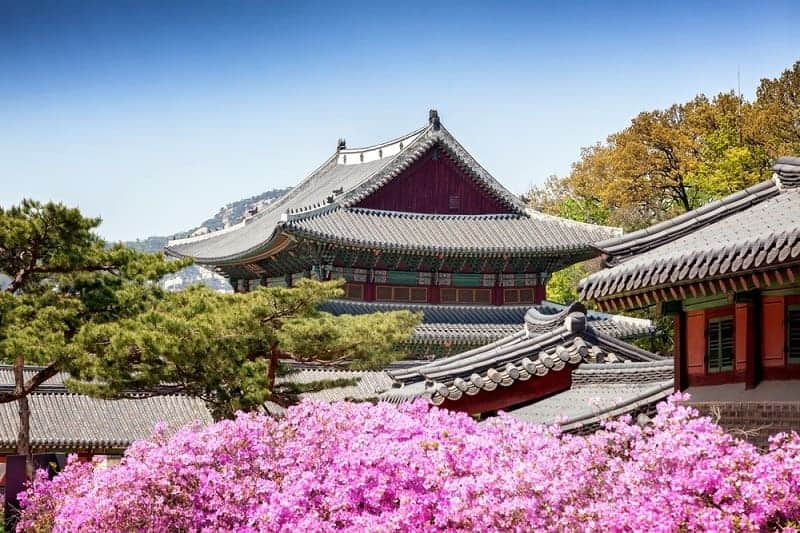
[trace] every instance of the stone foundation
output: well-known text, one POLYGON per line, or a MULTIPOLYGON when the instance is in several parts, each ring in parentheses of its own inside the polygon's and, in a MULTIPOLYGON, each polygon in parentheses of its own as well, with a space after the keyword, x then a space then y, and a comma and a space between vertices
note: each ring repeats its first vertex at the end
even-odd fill
POLYGON ((690 402, 689 405, 718 421, 719 425, 735 436, 743 438, 764 449, 768 448, 768 439, 770 435, 782 432, 796 431, 800 433, 800 402, 793 401, 733 402, 690 402))

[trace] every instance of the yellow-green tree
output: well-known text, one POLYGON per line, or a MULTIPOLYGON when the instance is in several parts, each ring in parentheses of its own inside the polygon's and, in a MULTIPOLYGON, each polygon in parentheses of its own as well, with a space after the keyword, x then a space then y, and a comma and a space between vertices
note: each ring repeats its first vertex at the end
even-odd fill
POLYGON ((666 109, 642 112, 624 129, 608 136, 605 141, 583 149, 568 176, 551 178, 530 194, 533 206, 543 211, 578 220, 622 226, 627 230, 636 229, 695 208, 707 202, 766 179, 770 174, 770 161, 782 155, 800 154, 800 61, 776 79, 762 79, 755 101, 749 102, 732 93, 722 93, 712 98, 700 95, 688 102, 673 105, 666 109))

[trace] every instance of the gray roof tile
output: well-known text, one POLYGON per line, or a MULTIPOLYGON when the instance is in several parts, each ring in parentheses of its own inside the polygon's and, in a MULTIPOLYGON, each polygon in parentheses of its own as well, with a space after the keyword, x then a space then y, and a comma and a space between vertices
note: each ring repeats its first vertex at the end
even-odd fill
MULTIPOLYGON (((214 421, 202 400, 179 395, 172 395, 133 399, 103 400, 69 392, 62 386, 63 376, 57 375, 29 396, 31 415, 31 443, 35 450, 57 450, 120 451, 136 440, 150 436, 155 425, 160 422, 166 422, 172 431, 197 420, 204 425, 214 421)), ((17 403, 0 403, 0 449, 15 449, 18 427, 17 403)), ((13 385, 13 375, 8 367, 0 367, 0 387, 9 388, 13 385)), ((34 373, 29 369, 26 374, 34 373)))
POLYGON ((605 298, 624 293, 730 275, 756 269, 800 262, 800 189, 791 174, 797 167, 782 158, 776 165, 776 174, 773 180, 752 187, 670 220, 620 238, 599 243, 598 247, 607 254, 608 268, 589 276, 581 281, 581 295, 585 299, 605 298))
POLYGON ((476 305, 472 306, 464 305, 411 304, 380 302, 372 302, 334 299, 325 302, 319 306, 320 310, 338 315, 345 314, 359 314, 405 310, 423 313, 423 323, 460 324, 480 324, 484 323, 503 324, 522 324, 526 312, 530 309, 530 305, 514 305, 506 306, 476 305))
POLYGON ((519 380, 525 380, 583 362, 659 361, 663 358, 595 330, 580 306, 574 304, 560 313, 561 325, 557 326, 547 317, 548 331, 529 327, 537 322, 535 316, 528 320, 526 328, 487 345, 449 357, 433 361, 413 368, 389 370, 388 374, 402 386, 414 385, 417 394, 410 395, 404 391, 391 390, 382 397, 388 400, 407 400, 418 394, 429 398, 432 403, 440 404, 447 400, 459 400, 464 394, 471 395, 494 390, 499 386, 508 386, 519 380), (425 381, 424 388, 413 384, 425 381))
MULTIPOLYGON (((528 305, 500 306, 481 306, 418 304, 408 304, 343 300, 330 300, 320 305, 320 310, 338 315, 393 311, 405 309, 423 313, 423 322, 416 329, 409 342, 417 344, 437 344, 449 342, 459 344, 486 344, 510 335, 522 329, 527 321, 529 329, 534 316, 539 315, 544 322, 550 320, 551 324, 538 326, 537 332, 547 331, 561 325, 566 306, 547 301, 532 307, 528 305)), ((631 338, 651 334, 654 329, 652 321, 592 311, 587 311, 587 317, 595 331, 619 338, 631 338)))
POLYGON ((201 236, 171 242, 166 252, 179 257, 193 257, 198 263, 213 264, 242 261, 266 249, 282 229, 305 232, 319 237, 363 244, 374 242, 403 249, 425 249, 455 240, 458 244, 453 249, 476 249, 473 243, 460 238, 475 231, 483 233, 479 250, 514 248, 523 251, 534 249, 543 251, 583 249, 590 253, 589 244, 617 234, 619 230, 568 221, 528 210, 523 202, 494 179, 457 141, 444 127, 433 123, 404 137, 407 143, 398 154, 357 164, 341 164, 337 152, 296 187, 249 220, 235 227, 201 236), (508 217, 462 220, 404 217, 349 208, 399 175, 434 145, 438 145, 461 165, 483 189, 509 207, 517 215, 508 217), (449 233, 441 234, 443 225, 454 228, 455 238, 449 233), (444 235, 446 239, 435 242, 436 235, 444 235), (413 228, 411 234, 402 232, 402 228, 413 228))
POLYGON ((634 362, 618 365, 582 364, 574 370, 572 376, 572 387, 568 390, 519 408, 509 409, 508 414, 527 422, 542 424, 559 424, 565 431, 584 432, 597 427, 601 421, 622 415, 652 411, 655 404, 666 399, 674 390, 672 360, 655 362, 634 362))
POLYGON ((383 371, 366 371, 344 370, 323 367, 315 368, 311 366, 305 366, 294 372, 277 378, 276 385, 287 383, 304 384, 309 384, 320 381, 346 379, 356 380, 355 385, 325 389, 321 391, 302 393, 298 395, 300 399, 310 399, 328 402, 341 401, 361 401, 377 399, 378 395, 391 387, 393 382, 387 373, 383 371))
POLYGON ((355 208, 323 211, 320 215, 296 219, 286 224, 286 231, 324 241, 359 247, 381 247, 391 251, 463 253, 483 254, 500 253, 550 253, 590 251, 590 243, 605 239, 616 232, 604 227, 587 225, 553 217, 545 218, 539 214, 532 216, 528 214, 460 215, 422 214, 355 208))

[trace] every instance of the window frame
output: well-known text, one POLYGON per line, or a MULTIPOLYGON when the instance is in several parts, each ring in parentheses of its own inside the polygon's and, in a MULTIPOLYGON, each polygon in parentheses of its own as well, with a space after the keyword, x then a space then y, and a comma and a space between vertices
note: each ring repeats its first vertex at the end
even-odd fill
POLYGON ((721 374, 734 371, 736 358, 736 322, 734 314, 725 314, 709 317, 706 322, 706 330, 705 339, 706 343, 705 358, 705 368, 706 374, 721 374), (730 361, 729 365, 723 366, 723 352, 722 324, 729 321, 731 326, 730 341, 731 348, 730 361), (712 324, 719 324, 718 335, 717 353, 714 360, 718 363, 712 367, 712 324))
POLYGON ((789 365, 800 365, 800 336, 796 339, 798 343, 797 349, 798 353, 795 357, 792 357, 792 347, 791 324, 790 318, 792 313, 798 313, 798 319, 800 319, 800 304, 790 303, 786 305, 785 332, 785 341, 786 364, 789 365))
POLYGON ((344 284, 344 294, 343 298, 349 300, 360 301, 364 301, 364 285, 361 283, 348 283, 350 282, 344 284), (358 296, 352 295, 350 294, 354 289, 358 289, 358 296))
POLYGON ((381 285, 376 285, 375 294, 375 301, 388 302, 421 303, 428 303, 428 288, 424 286, 403 286, 381 285), (383 290, 390 290, 390 298, 380 298, 379 293, 383 290), (406 291, 407 291, 407 298, 398 298, 396 293, 406 291), (418 296, 420 293, 424 294, 424 299, 414 298, 415 292, 418 296))
POLYGON ((442 287, 440 290, 440 303, 443 305, 491 305, 492 301, 491 288, 471 287, 442 287), (452 299, 445 297, 445 295, 451 292, 455 295, 452 299), (482 296, 481 302, 476 296, 480 293, 482 296), (465 296, 469 294, 469 299, 465 296))
POLYGON ((503 303, 511 305, 519 305, 534 304, 536 296, 535 289, 534 287, 516 287, 512 288, 504 288, 503 293, 503 303), (530 291, 530 299, 523 299, 522 295, 524 291, 526 293, 530 291), (509 295, 514 295, 512 300, 509 295))

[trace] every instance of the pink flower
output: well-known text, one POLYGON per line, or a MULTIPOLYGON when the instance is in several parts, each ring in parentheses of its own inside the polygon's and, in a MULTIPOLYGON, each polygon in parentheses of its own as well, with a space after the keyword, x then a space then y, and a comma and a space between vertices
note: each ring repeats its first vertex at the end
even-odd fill
POLYGON ((396 407, 392 405, 303 403, 288 410, 286 418, 279 421, 250 413, 206 427, 186 427, 170 438, 162 432, 132 445, 119 465, 103 469, 73 459, 63 473, 50 481, 40 472, 22 499, 24 508, 20 530, 107 532, 139 530, 158 531, 428 531, 432 530, 543 531, 724 531, 780 528, 800 521, 800 438, 796 433, 774 436, 767 454, 729 435, 691 409, 672 400, 660 405, 651 425, 639 427, 627 417, 607 423, 605 429, 584 437, 560 433, 559 428, 528 425, 503 414, 484 423, 419 402, 396 407))

